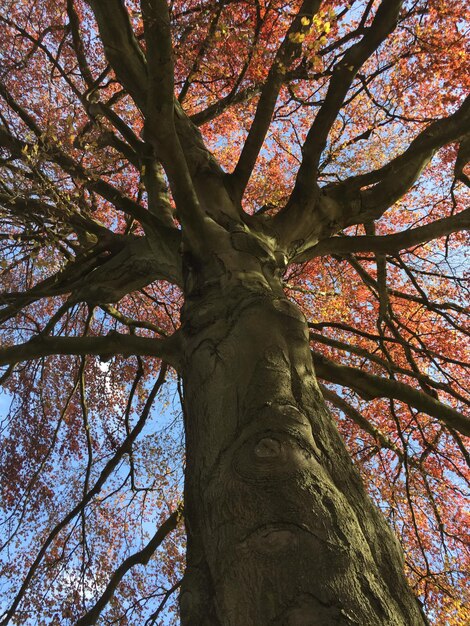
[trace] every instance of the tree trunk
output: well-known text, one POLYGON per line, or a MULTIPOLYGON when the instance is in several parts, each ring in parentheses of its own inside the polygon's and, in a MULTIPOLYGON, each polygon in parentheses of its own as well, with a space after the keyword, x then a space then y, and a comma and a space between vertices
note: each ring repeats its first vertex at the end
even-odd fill
POLYGON ((186 299, 182 317, 186 357, 183 370, 186 449, 185 517, 188 537, 187 566, 180 598, 181 617, 183 626, 317 626, 342 625, 418 626, 427 623, 404 577, 401 551, 385 520, 369 499, 319 392, 310 354, 306 322, 298 307, 285 298, 272 255, 251 235, 239 232, 231 235, 229 251, 224 241, 223 254, 212 253, 204 264, 186 257, 186 299))

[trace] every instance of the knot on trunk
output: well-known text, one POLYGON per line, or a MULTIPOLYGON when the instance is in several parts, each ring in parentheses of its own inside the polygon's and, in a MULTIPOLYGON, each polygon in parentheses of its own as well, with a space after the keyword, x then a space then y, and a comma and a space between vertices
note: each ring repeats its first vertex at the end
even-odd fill
POLYGON ((283 525, 273 525, 256 529, 248 538, 245 545, 252 551, 268 556, 278 554, 279 552, 290 551, 297 548, 298 544, 298 534, 292 529, 283 525))
POLYGON ((313 456, 307 444, 303 445, 294 435, 284 432, 268 432, 255 434, 243 443, 234 453, 233 468, 236 474, 248 482, 269 481, 279 481, 286 480, 295 473, 312 469, 311 464, 313 456))

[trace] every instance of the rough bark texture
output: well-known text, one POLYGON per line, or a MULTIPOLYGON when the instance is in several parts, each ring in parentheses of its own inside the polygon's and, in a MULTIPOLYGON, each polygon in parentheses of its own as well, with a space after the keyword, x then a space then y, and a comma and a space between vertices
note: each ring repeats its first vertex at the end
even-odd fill
POLYGON ((425 624, 420 608, 405 581, 401 551, 384 519, 367 496, 322 399, 313 369, 305 320, 299 309, 284 296, 272 256, 247 231, 231 233, 223 255, 213 254, 204 265, 186 258, 186 303, 182 314, 185 339, 184 389, 187 455, 185 510, 188 539, 188 565, 180 598, 182 622, 185 626, 240 626, 253 625, 326 626, 334 624, 416 626, 425 624))

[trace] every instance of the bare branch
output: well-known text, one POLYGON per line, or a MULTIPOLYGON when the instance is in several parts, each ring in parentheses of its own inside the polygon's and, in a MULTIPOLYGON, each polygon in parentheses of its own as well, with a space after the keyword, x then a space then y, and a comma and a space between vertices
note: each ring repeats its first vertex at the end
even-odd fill
POLYGON ((153 323, 148 321, 136 320, 131 318, 123 313, 112 306, 108 304, 103 304, 101 308, 118 321, 122 324, 127 326, 130 328, 144 328, 152 331, 162 336, 166 337, 167 333, 160 327, 153 323))
POLYGON ((214 39, 219 21, 225 4, 221 2, 215 4, 215 12, 211 20, 206 36, 201 43, 197 54, 194 60, 178 96, 178 100, 181 104, 183 102, 190 88, 193 78, 198 72, 200 65, 210 46, 214 39))
POLYGON ((80 26, 79 19, 74 6, 74 0, 67 0, 67 13, 71 30, 74 50, 77 58, 81 74, 88 87, 93 87, 94 81, 88 62, 87 62, 82 39, 80 33, 80 26))
POLYGON ((258 94, 261 88, 259 84, 251 85, 237 92, 231 93, 211 104, 204 109, 192 115, 190 118, 195 125, 200 126, 215 119, 225 111, 229 107, 235 104, 246 102, 258 94))

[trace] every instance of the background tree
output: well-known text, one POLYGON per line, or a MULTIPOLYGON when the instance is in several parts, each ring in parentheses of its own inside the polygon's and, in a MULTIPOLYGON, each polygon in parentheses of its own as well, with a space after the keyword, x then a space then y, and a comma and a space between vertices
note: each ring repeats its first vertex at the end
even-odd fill
POLYGON ((403 546, 407 578, 431 624, 466 625, 470 618, 465 603, 469 558, 463 502, 468 490, 469 456, 464 443, 470 433, 465 305, 464 230, 469 226, 468 177, 470 110, 465 3, 460 0, 319 2, 244 1, 80 0, 1 1, 0 147, 2 382, 13 402, 1 419, 2 521, 0 575, 2 623, 153 624, 178 623, 175 597, 180 596, 182 624, 425 624, 427 619, 405 582, 401 554, 383 518, 387 519, 403 546), (365 496, 357 469, 380 510, 365 496), (181 477, 185 469, 184 514, 181 477))

